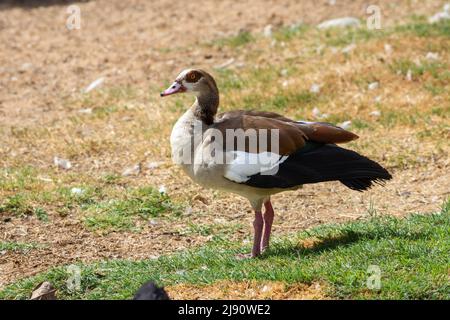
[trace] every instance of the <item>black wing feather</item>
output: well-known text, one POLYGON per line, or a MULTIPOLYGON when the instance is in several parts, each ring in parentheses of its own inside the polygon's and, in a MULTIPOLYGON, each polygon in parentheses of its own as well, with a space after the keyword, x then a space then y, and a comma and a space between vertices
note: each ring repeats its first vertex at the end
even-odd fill
POLYGON ((383 184, 385 180, 390 180, 392 177, 390 173, 379 164, 361 155, 354 151, 339 147, 333 144, 323 144, 311 142, 307 142, 306 146, 288 157, 279 167, 277 172, 271 175, 257 174, 252 176, 244 184, 255 187, 262 188, 292 188, 304 184, 308 184, 329 181, 339 181, 349 188, 355 190, 360 191, 367 190, 375 184, 383 184))

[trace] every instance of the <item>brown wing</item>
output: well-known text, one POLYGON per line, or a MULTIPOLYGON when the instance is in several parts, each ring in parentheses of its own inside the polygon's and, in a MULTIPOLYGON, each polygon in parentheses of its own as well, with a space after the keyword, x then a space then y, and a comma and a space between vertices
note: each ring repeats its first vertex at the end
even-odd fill
POLYGON ((282 122, 294 124, 299 127, 309 140, 322 143, 344 143, 358 139, 357 135, 332 124, 323 122, 317 122, 295 121, 273 112, 246 110, 239 110, 218 114, 218 121, 222 120, 243 117, 241 116, 259 117, 281 121, 282 122))
POLYGON ((210 127, 220 131, 225 142, 224 149, 228 151, 233 150, 239 150, 253 153, 266 152, 274 152, 281 155, 289 155, 304 146, 307 138, 303 131, 295 123, 282 121, 277 119, 253 115, 245 115, 234 113, 236 114, 229 114, 221 118, 210 127), (278 139, 274 136, 275 132, 274 129, 277 129, 278 139), (272 144, 272 139, 276 144, 272 144))
POLYGON ((248 110, 235 110, 228 112, 222 113, 217 116, 218 119, 235 118, 240 117, 245 115, 248 116, 254 116, 266 118, 279 120, 285 122, 294 122, 295 124, 295 121, 283 116, 273 112, 264 111, 248 110))

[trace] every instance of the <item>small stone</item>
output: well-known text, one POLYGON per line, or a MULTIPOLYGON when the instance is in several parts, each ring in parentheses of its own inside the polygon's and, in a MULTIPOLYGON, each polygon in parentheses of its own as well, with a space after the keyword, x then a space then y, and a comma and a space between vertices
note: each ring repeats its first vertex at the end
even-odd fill
POLYGON ((85 93, 87 93, 93 90, 98 87, 104 82, 105 78, 103 77, 97 79, 87 86, 83 91, 85 93))
POLYGON ((328 20, 321 23, 318 26, 319 29, 326 29, 338 27, 359 27, 360 23, 359 19, 352 17, 342 17, 344 18, 340 18, 328 20))
POLYGON ((78 110, 78 113, 85 114, 92 114, 92 110, 93 112, 92 108, 84 108, 86 109, 82 109, 78 110))
POLYGON ((263 35, 268 38, 271 38, 273 33, 273 27, 270 23, 269 25, 265 26, 263 30, 263 35))
POLYGON ((373 82, 369 84, 368 87, 369 90, 374 90, 379 88, 379 82, 373 82))
POLYGON ((384 44, 384 48, 385 52, 387 55, 391 55, 393 51, 393 49, 391 45, 389 44, 384 44))
POLYGON ((193 210, 192 207, 188 206, 189 207, 186 207, 184 214, 184 215, 188 216, 191 215, 193 210))
POLYGON ((316 50, 315 49, 317 55, 323 54, 322 53, 325 48, 325 46, 323 45, 321 45, 317 47, 316 50))
POLYGON ((287 76, 288 72, 288 70, 287 69, 283 69, 280 71, 280 75, 284 77, 287 76))
POLYGON ((203 196, 199 194, 196 194, 193 198, 194 201, 199 201, 203 203, 204 204, 208 204, 208 200, 203 196))
POLYGON ((141 164, 137 164, 135 165, 127 168, 122 172, 122 176, 135 176, 140 174, 141 170, 141 164))
POLYGON ((398 194, 402 197, 410 197, 412 193, 409 191, 403 191, 398 194))
POLYGON ((22 73, 26 71, 31 69, 33 65, 31 64, 33 63, 24 63, 24 65, 23 63, 19 69, 19 72, 22 73))
POLYGON ((160 194, 166 194, 167 192, 167 190, 165 186, 163 185, 161 185, 158 190, 160 194))
POLYGON ((439 196, 434 196, 431 198, 431 202, 434 203, 440 202, 441 200, 439 196))
POLYGON ((339 124, 338 123, 338 127, 340 127, 345 130, 349 129, 351 126, 352 122, 349 120, 347 121, 345 121, 339 124))
POLYGON ((50 282, 45 281, 37 285, 32 292, 30 299, 31 300, 57 300, 56 295, 56 290, 50 282))
POLYGON ((426 59, 430 61, 437 61, 439 60, 439 56, 438 53, 428 52, 426 56, 426 59))
POLYGON ((159 167, 160 166, 160 162, 151 162, 147 164, 147 168, 151 170, 153 170, 159 167))
POLYGON ((72 165, 70 161, 65 159, 60 158, 55 156, 54 159, 54 164, 58 167, 67 170, 71 169, 72 165))
POLYGON ((321 86, 318 84, 312 84, 312 86, 310 88, 310 92, 312 93, 316 93, 316 94, 320 92, 320 90, 321 86))
POLYGON ((377 110, 370 112, 370 113, 369 115, 373 117, 379 117, 381 116, 381 112, 378 110, 377 110))
POLYGON ((408 81, 412 81, 412 73, 411 69, 408 69, 406 77, 407 82, 408 81))
POLYGON ((446 11, 441 11, 443 12, 439 12, 432 16, 428 19, 429 23, 433 24, 444 20, 449 20, 450 18, 450 12, 446 11))
POLYGON ((330 116, 327 114, 323 114, 316 106, 312 111, 313 116, 317 119, 326 119, 330 116))
POLYGON ((219 65, 214 68, 218 69, 224 69, 226 68, 235 62, 235 60, 236 59, 232 58, 219 65))
POLYGON ((79 188, 75 187, 70 190, 70 191, 72 195, 79 195, 77 196, 84 194, 85 190, 84 190, 81 188, 79 188))
POLYGON ((316 107, 312 110, 312 113, 315 118, 321 118, 322 114, 320 110, 316 107))
POLYGON ((356 44, 351 44, 345 47, 341 50, 342 53, 347 54, 351 52, 355 49, 356 49, 356 44))

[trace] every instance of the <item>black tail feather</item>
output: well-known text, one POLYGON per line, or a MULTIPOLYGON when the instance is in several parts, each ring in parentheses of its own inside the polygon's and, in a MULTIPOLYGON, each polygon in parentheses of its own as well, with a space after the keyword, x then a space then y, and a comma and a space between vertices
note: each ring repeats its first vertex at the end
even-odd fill
POLYGON ((389 172, 377 163, 353 151, 329 144, 313 144, 313 145, 301 150, 296 153, 289 156, 278 168, 278 172, 273 175, 264 175, 258 174, 253 176, 244 184, 262 188, 291 188, 303 184, 315 183, 329 181, 339 181, 352 190, 363 191, 369 189, 375 184, 384 185, 385 180, 390 180, 392 177, 389 172))
POLYGON ((347 179, 339 180, 340 182, 349 188, 353 190, 359 191, 363 192, 362 191, 370 189, 374 184, 377 184, 381 186, 385 186, 385 182, 384 180, 376 179, 372 180, 369 178, 360 178, 358 179, 347 179))

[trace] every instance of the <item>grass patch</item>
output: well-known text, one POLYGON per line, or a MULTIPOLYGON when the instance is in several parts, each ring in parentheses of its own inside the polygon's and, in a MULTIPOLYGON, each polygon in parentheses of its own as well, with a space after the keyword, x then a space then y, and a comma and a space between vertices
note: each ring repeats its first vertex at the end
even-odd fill
POLYGON ((407 24, 398 26, 394 28, 394 31, 399 32, 403 32, 410 33, 417 36, 422 37, 440 37, 438 36, 446 37, 450 37, 450 20, 443 20, 437 23, 431 24, 427 22, 425 18, 417 18, 414 22, 407 24))
POLYGON ((296 38, 302 38, 310 29, 311 28, 307 25, 303 24, 298 24, 300 25, 286 26, 282 27, 278 29, 274 32, 274 38, 278 41, 289 41, 296 38))
POLYGON ((34 209, 34 213, 39 220, 44 222, 48 222, 49 220, 48 214, 45 209, 39 207, 34 209))
POLYGON ((254 36, 248 31, 242 31, 237 34, 237 35, 229 37, 222 38, 217 40, 212 43, 220 47, 228 46, 232 48, 236 48, 242 46, 243 46, 255 40, 254 36))
POLYGON ((435 79, 442 80, 447 77, 445 72, 447 68, 446 64, 437 62, 426 62, 424 61, 419 64, 417 64, 412 61, 408 59, 398 59, 390 65, 391 70, 404 76, 411 72, 412 80, 417 79, 427 74, 431 75, 435 79))
POLYGON ((21 252, 27 252, 34 249, 43 247, 42 245, 34 243, 13 242, 0 242, 0 252, 4 251, 21 252))
POLYGON ((160 193, 152 188, 146 187, 128 191, 124 199, 110 200, 92 204, 86 207, 87 214, 84 220, 85 225, 91 230, 104 230, 109 231, 132 230, 136 230, 135 218, 141 218, 146 220, 152 217, 158 217, 166 213, 173 213, 175 217, 180 214, 180 206, 174 204, 167 194, 160 193))
POLYGON ((17 216, 22 216, 29 215, 33 213, 33 209, 28 200, 28 197, 24 194, 20 193, 6 198, 0 206, 0 213, 7 212, 9 212, 17 216))
POLYGON ((445 20, 437 23, 431 24, 426 21, 426 18, 415 18, 412 22, 391 28, 376 30, 370 30, 365 27, 340 29, 338 28, 325 30, 323 34, 325 37, 325 43, 330 46, 346 46, 353 43, 365 42, 374 39, 378 39, 385 38, 393 34, 405 33, 414 35, 420 37, 450 37, 450 22, 445 20))
POLYGON ((237 231, 243 230, 244 226, 240 223, 222 223, 206 224, 194 223, 190 222, 185 229, 181 230, 179 234, 186 235, 190 235, 210 236, 212 241, 218 242, 223 241, 227 241, 230 235, 234 235, 237 231))
POLYGON ((370 30, 366 28, 362 27, 361 28, 331 29, 325 31, 325 43, 330 46, 338 46, 340 47, 349 45, 353 43, 363 42, 368 41, 372 39, 381 38, 386 36, 390 33, 388 31, 380 30, 370 30))
POLYGON ((240 260, 235 259, 235 254, 249 251, 249 247, 243 247, 238 243, 214 242, 195 250, 162 257, 157 260, 135 261, 110 261, 87 265, 80 265, 82 278, 80 291, 68 292, 65 283, 70 275, 64 267, 55 268, 43 274, 16 282, 0 292, 0 299, 25 299, 37 283, 44 280, 51 281, 56 287, 60 298, 71 299, 129 299, 141 284, 149 279, 168 285, 187 283, 196 285, 209 284, 222 280, 242 281, 249 280, 280 281, 287 284, 299 283, 311 283, 318 281, 327 283, 328 289, 327 295, 337 298, 370 299, 450 299, 450 287, 448 280, 449 253, 448 231, 450 227, 450 201, 447 201, 440 213, 426 215, 415 215, 402 219, 386 216, 377 216, 365 221, 359 221, 338 225, 324 225, 287 238, 279 239, 273 243, 273 247, 262 259, 240 260), (369 289, 366 284, 372 274, 373 266, 380 269, 381 289, 369 289))

